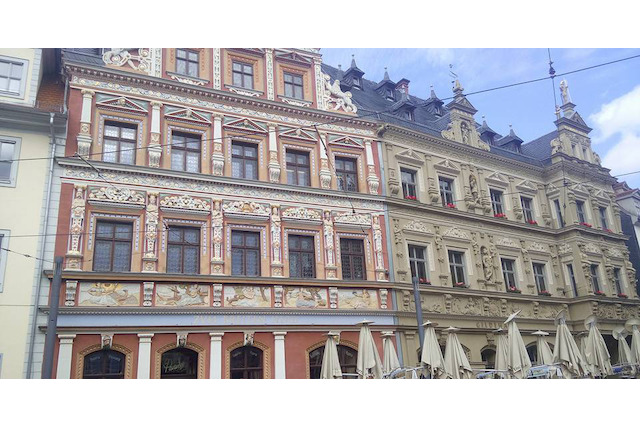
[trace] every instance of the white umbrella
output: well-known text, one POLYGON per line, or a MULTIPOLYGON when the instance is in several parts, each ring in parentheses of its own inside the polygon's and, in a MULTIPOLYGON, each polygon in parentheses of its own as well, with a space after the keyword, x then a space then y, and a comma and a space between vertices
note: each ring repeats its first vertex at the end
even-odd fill
POLYGON ((357 360, 357 372, 362 379, 371 378, 375 378, 379 379, 383 377, 382 368, 382 363, 371 332, 368 325, 374 322, 370 321, 364 320, 357 325, 361 325, 359 337, 359 342, 357 360))
POLYGON ((585 369, 583 359, 572 335, 567 326, 565 321, 566 311, 562 310, 556 317, 556 321, 557 328, 553 354, 553 363, 560 365, 564 378, 582 377, 587 373, 585 369))
POLYGON ((445 363, 445 369, 451 378, 456 379, 470 379, 474 376, 468 360, 457 336, 456 332, 460 330, 460 328, 450 327, 445 330, 449 332, 446 343, 444 359, 445 363))
POLYGON ((339 361, 336 341, 339 339, 339 333, 333 332, 329 332, 327 335, 328 337, 325 345, 320 376, 321 379, 342 379, 342 373, 339 361))
POLYGON ((593 375, 599 377, 605 377, 608 375, 612 375, 613 373, 610 361, 610 355, 605 342, 597 326, 597 319, 594 315, 590 315, 585 321, 585 326, 589 331, 586 342, 585 349, 585 360, 588 368, 593 375))
POLYGON ((505 329, 500 328, 492 332, 497 335, 497 344, 496 349, 495 364, 494 369, 501 371, 508 371, 508 344, 507 335, 504 330, 505 329))
POLYGON ((395 335, 393 332, 382 332, 383 346, 383 373, 387 374, 400 367, 399 360, 393 342, 395 335))
POLYGON ((425 326, 423 347, 422 349, 421 362, 426 366, 430 373, 431 378, 442 378, 447 376, 445 369, 445 363, 434 327, 438 324, 427 321, 422 325, 425 326))
POLYGON ((524 378, 532 365, 521 335, 518 327, 515 321, 516 316, 521 312, 519 310, 510 316, 504 323, 508 325, 508 346, 507 367, 510 373, 516 378, 524 378))
POLYGON ((549 333, 539 330, 531 334, 537 337, 536 341, 537 353, 537 360, 539 365, 549 365, 553 363, 553 354, 547 342, 544 337, 549 335, 549 333))
POLYGON ((631 364, 631 351, 629 346, 626 341, 626 337, 628 334, 624 327, 620 326, 613 329, 612 334, 615 339, 618 340, 618 364, 631 364))
POLYGON ((632 335, 631 348, 630 346, 631 354, 631 363, 636 364, 640 364, 640 329, 639 331, 640 320, 636 319, 631 319, 626 322, 625 327, 632 335))

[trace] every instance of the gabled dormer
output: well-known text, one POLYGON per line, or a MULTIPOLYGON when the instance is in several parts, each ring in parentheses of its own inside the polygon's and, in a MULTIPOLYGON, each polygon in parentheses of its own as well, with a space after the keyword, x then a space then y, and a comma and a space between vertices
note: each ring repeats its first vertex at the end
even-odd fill
POLYGON ((463 88, 457 79, 453 87, 454 99, 446 106, 449 112, 449 122, 446 129, 440 133, 446 139, 488 151, 490 146, 481 139, 475 122, 474 115, 477 111, 473 105, 468 101, 463 92, 463 88))
POLYGON ((430 96, 425 102, 423 107, 432 114, 437 117, 442 117, 444 113, 444 107, 443 109, 444 102, 438 98, 432 86, 431 85, 430 96))
POLYGON ((510 126, 510 131, 508 135, 497 141, 496 145, 498 145, 502 148, 518 153, 521 153, 521 146, 523 142, 521 138, 516 135, 511 125, 510 126))
POLYGON ((482 140, 487 143, 491 145, 495 145, 495 138, 498 134, 494 131, 488 126, 484 115, 482 125, 478 128, 478 132, 482 140))
POLYGON ((400 92, 400 98, 392 107, 392 112, 397 115, 406 120, 413 121, 415 118, 414 113, 416 105, 409 97, 408 93, 404 92, 400 92))
POLYGON ((348 90, 354 89, 362 89, 362 78, 365 73, 357 67, 357 65, 353 54, 351 63, 350 68, 345 71, 342 77, 341 81, 341 85, 348 90))
POLYGON ((386 99, 390 101, 396 101, 396 92, 395 94, 396 83, 392 81, 389 77, 388 71, 385 66, 385 71, 383 79, 376 85, 375 90, 382 96, 386 99))

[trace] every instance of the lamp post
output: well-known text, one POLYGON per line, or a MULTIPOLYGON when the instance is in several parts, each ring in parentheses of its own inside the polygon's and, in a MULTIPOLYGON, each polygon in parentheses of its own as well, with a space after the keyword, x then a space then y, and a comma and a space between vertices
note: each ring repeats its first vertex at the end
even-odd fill
POLYGON ((418 277, 413 277, 412 279, 415 305, 416 309, 416 313, 418 328, 419 339, 420 341, 419 348, 421 348, 424 342, 424 329, 423 322, 422 309, 419 288, 419 281, 418 277))

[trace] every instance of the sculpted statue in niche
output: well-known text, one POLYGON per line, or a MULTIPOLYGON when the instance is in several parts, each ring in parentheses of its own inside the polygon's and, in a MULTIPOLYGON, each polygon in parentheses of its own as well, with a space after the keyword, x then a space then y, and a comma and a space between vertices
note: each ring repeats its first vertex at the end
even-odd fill
POLYGON ((493 259, 489 251, 486 246, 482 246, 481 250, 484 275, 487 282, 491 281, 493 277, 493 259))
POLYGON ((477 180, 474 174, 470 174, 469 177, 470 190, 473 197, 474 201, 478 201, 479 197, 478 186, 477 180))
POLYGON ((466 144, 468 144, 470 139, 470 131, 468 126, 466 122, 461 122, 460 126, 462 142, 466 144))

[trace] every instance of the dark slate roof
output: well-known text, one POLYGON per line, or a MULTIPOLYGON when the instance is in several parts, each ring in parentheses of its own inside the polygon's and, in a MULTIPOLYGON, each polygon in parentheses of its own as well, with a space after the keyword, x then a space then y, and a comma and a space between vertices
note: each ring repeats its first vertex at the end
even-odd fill
POLYGON ((552 149, 551 148, 550 142, 554 139, 558 137, 558 132, 559 131, 555 130, 534 140, 522 145, 521 148, 522 154, 539 159, 547 164, 551 156, 552 149))
POLYGON ((102 59, 102 55, 99 54, 98 49, 74 48, 68 48, 62 50, 62 54, 64 59, 74 62, 78 62, 85 63, 91 65, 104 66, 105 64, 102 59))

